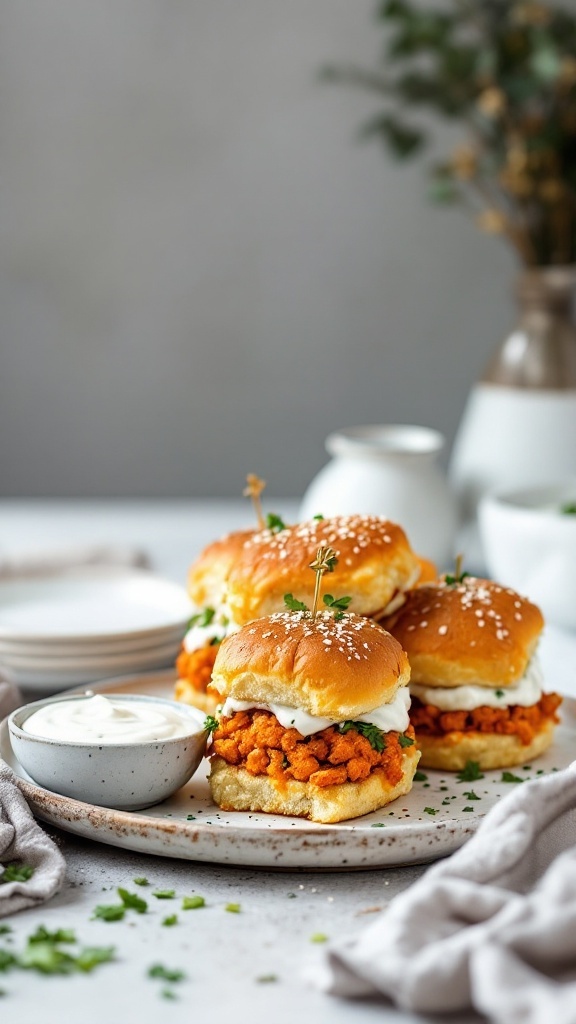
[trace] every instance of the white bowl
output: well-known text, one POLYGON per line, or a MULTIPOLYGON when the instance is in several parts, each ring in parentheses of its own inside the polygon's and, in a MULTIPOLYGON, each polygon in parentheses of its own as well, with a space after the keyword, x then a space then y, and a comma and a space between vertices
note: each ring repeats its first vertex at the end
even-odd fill
POLYGON ((190 719, 190 733, 184 736, 143 742, 107 743, 100 744, 48 739, 23 730, 21 725, 37 710, 54 702, 84 700, 86 695, 78 694, 45 699, 24 705, 9 716, 8 725, 13 750, 20 764, 35 782, 49 790, 84 802, 122 810, 139 810, 163 801, 189 780, 198 767, 205 751, 207 736, 204 726, 205 715, 195 708, 160 698, 106 693, 116 701, 131 704, 137 702, 162 704, 177 708, 184 717, 190 719))
POLYGON ((490 576, 522 593, 539 605, 546 619, 559 626, 576 629, 576 514, 564 514, 561 510, 564 505, 576 503, 576 480, 533 488, 495 493, 484 496, 479 507, 479 526, 486 565, 490 576))

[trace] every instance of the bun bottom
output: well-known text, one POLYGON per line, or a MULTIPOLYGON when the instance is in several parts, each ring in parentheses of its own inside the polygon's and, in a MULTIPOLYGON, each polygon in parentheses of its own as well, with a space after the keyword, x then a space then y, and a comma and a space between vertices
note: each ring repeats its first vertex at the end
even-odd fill
POLYGON ((416 735, 416 742, 422 753, 421 766, 449 771, 458 771, 463 769, 468 761, 477 762, 480 768, 486 770, 505 768, 528 763, 543 753, 552 743, 555 723, 549 718, 535 735, 531 743, 523 744, 517 736, 475 732, 449 732, 442 736, 434 736, 416 735))
POLYGON ((310 783, 292 780, 280 785, 266 775, 253 776, 244 768, 232 766, 218 756, 213 758, 209 782, 213 799, 223 810, 247 810, 301 817, 320 823, 332 823, 357 817, 374 811, 410 791, 420 755, 418 749, 414 746, 404 750, 402 763, 403 777, 395 786, 390 783, 382 772, 376 771, 365 780, 324 787, 318 787, 310 783))
POLYGON ((200 691, 193 686, 189 681, 182 679, 178 679, 175 685, 174 696, 175 700, 195 707, 209 714, 214 714, 218 706, 222 701, 222 697, 216 697, 213 693, 200 691))

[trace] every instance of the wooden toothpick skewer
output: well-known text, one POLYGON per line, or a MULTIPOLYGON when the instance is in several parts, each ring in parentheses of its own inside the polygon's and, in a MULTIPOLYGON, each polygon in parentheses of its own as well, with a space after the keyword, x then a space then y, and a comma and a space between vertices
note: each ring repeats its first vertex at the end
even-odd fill
POLYGON ((309 566, 316 574, 315 588, 311 616, 314 621, 317 613, 317 607, 319 595, 321 579, 326 572, 332 572, 336 564, 337 560, 336 552, 331 547, 320 547, 317 552, 316 558, 309 566))
POLYGON ((266 482, 254 474, 248 474, 246 478, 247 484, 243 492, 243 495, 252 499, 258 522, 259 529, 265 529, 266 523, 263 513, 261 499, 260 497, 266 486, 266 482))
POLYGON ((456 557, 455 562, 455 578, 458 583, 462 574, 463 554, 459 553, 456 557))

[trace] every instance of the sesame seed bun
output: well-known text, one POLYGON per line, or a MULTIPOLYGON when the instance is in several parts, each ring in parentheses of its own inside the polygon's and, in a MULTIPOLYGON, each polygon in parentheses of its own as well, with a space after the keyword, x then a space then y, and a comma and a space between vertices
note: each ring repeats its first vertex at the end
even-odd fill
POLYGON ((401 527, 382 517, 357 515, 310 521, 295 525, 275 533, 269 530, 254 533, 243 545, 231 567, 227 582, 227 602, 234 620, 241 624, 284 608, 284 594, 291 593, 310 607, 314 591, 315 577, 309 567, 321 545, 335 549, 338 560, 334 573, 325 578, 325 589, 339 596, 351 596, 350 611, 379 618, 391 601, 415 583, 420 575, 420 565, 401 527))
POLYGON ((382 772, 375 772, 362 781, 351 782, 320 788, 309 782, 290 780, 281 786, 265 775, 254 776, 245 769, 228 764, 224 759, 215 756, 212 760, 210 786, 213 799, 222 809, 261 811, 307 818, 319 823, 332 823, 364 815, 381 807, 410 791, 419 758, 419 751, 414 746, 404 749, 402 760, 402 778, 393 786, 382 772))
POLYGON ((375 622, 347 613, 336 621, 333 612, 320 612, 314 621, 308 613, 278 613, 249 623, 223 641, 217 655, 212 677, 213 686, 225 697, 298 707, 312 715, 340 721, 351 719, 392 701, 399 687, 408 684, 410 671, 406 655, 399 644, 375 622))
POLYGON ((209 544, 189 568, 187 583, 188 593, 193 603, 200 608, 208 606, 219 607, 224 599, 226 581, 235 559, 245 543, 255 532, 252 528, 230 533, 209 544))
POLYGON ((382 622, 407 652, 410 661, 412 681, 428 686, 457 687, 468 683, 488 687, 514 686, 523 675, 537 645, 544 623, 540 609, 514 591, 489 580, 466 576, 461 583, 450 585, 443 580, 418 587, 410 592, 400 610, 382 622))
POLYGON ((555 722, 550 718, 543 721, 541 728, 537 731, 529 744, 524 744, 517 735, 504 735, 492 733, 468 732, 449 732, 441 736, 418 735, 417 742, 422 753, 421 767, 451 771, 461 771, 469 760, 477 763, 482 770, 501 769, 528 763, 541 754, 552 744, 555 722))

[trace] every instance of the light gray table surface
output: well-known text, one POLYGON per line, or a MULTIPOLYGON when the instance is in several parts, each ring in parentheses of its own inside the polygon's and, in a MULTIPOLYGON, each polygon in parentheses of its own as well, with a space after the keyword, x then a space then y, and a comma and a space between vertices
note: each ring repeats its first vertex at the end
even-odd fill
MULTIPOLYGON (((102 1024, 155 1024, 159 1020, 182 1024, 202 1018, 212 1024, 308 1024, 365 1024, 440 1020, 399 1012, 381 1001, 345 1001, 319 993, 306 981, 306 969, 322 957, 324 946, 311 940, 320 933, 332 938, 364 929, 385 907, 388 901, 422 875, 426 868, 412 866, 353 873, 316 873, 278 872, 178 861, 138 854, 95 843, 50 828, 67 861, 67 879, 62 892, 38 910, 26 911, 10 919, 15 947, 42 923, 49 929, 72 928, 84 945, 115 945, 117 959, 87 976, 45 977, 19 971, 0 976, 0 988, 7 992, 0 1000, 0 1021, 10 1024, 102 1024), (140 893, 150 904, 147 914, 127 914, 123 921, 108 924, 91 918, 98 903, 116 902, 118 885, 140 893), (186 971, 186 979, 172 987, 179 997, 173 1001, 162 998, 163 983, 146 975, 155 962, 186 971), (201 910, 180 911, 181 895, 203 894, 207 905, 201 910), (164 902, 150 896, 154 888, 176 889, 177 900, 164 902), (179 924, 165 928, 161 920, 176 910, 179 924), (131 880, 145 875, 151 886, 138 889, 131 880), (240 914, 226 911, 227 903, 240 903, 240 914), (258 980, 273 974, 275 981, 258 980)), ((206 543, 225 531, 251 524, 252 516, 247 503, 186 501, 30 502, 4 500, 0 502, 0 555, 17 555, 28 550, 56 551, 69 545, 95 542, 138 545, 147 551, 157 572, 184 584, 188 564, 206 543)), ((543 643, 543 660, 553 687, 575 695, 576 637, 549 629, 543 643)), ((269 501, 267 506, 290 518, 295 512, 295 503, 269 501)), ((464 1024, 481 1018, 455 1015, 448 1018, 454 1024, 464 1024)))

